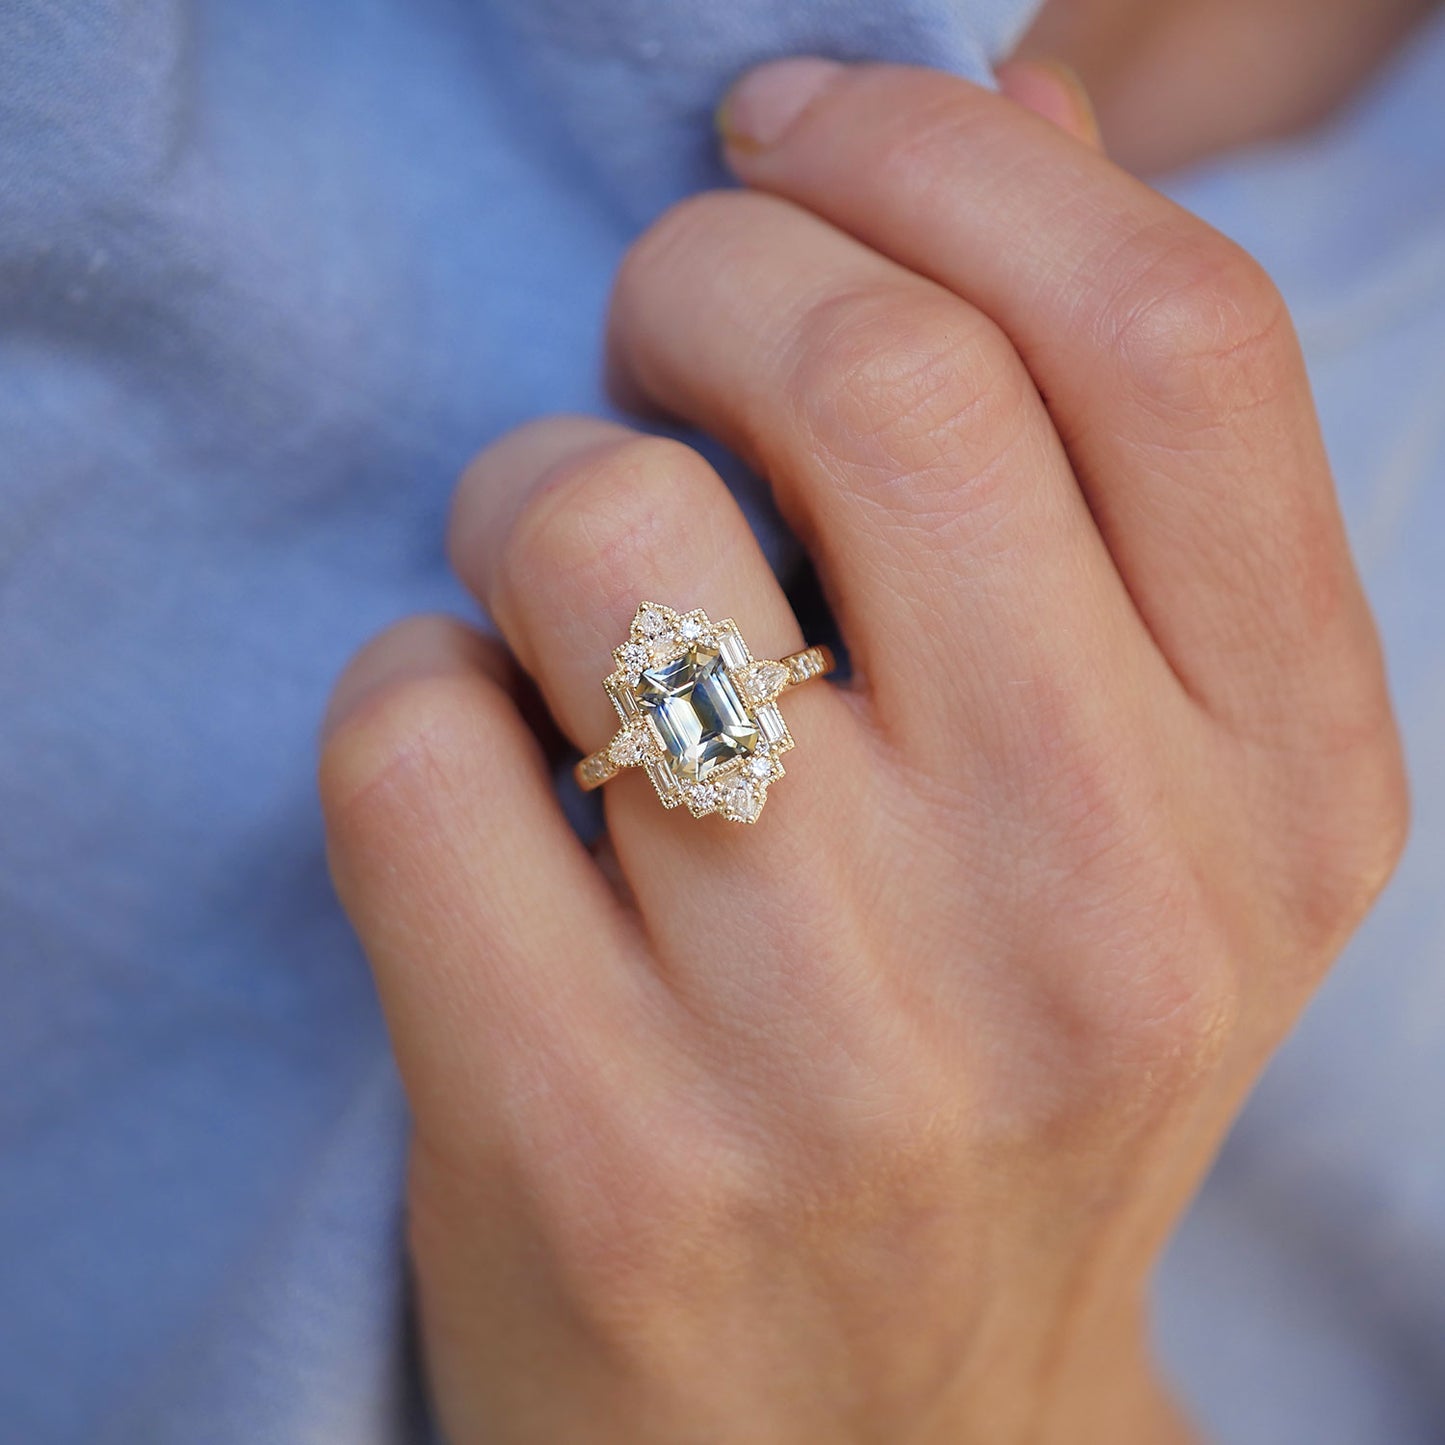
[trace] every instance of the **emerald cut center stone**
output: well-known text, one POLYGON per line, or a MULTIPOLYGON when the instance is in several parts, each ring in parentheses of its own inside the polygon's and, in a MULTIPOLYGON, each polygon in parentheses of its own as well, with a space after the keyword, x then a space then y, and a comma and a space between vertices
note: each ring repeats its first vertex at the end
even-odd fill
POLYGON ((671 663, 643 672, 634 690, 639 705, 650 715, 663 742, 670 765, 679 777, 699 782, 735 758, 752 753, 758 741, 758 727, 747 712, 732 680, 725 670, 717 648, 698 643, 671 663))

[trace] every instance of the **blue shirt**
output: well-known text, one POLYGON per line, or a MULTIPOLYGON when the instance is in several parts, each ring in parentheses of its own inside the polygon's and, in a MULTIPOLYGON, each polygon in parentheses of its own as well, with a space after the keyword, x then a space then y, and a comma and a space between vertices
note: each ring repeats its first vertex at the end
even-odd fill
MULTIPOLYGON (((398 1233, 405 1116, 366 968, 328 889, 313 782, 313 735, 331 680, 353 648, 390 619, 422 608, 467 608, 442 559, 443 516, 454 477, 473 450, 517 420, 556 408, 598 410, 598 328, 612 270, 632 235, 672 197, 718 181, 709 116, 726 82, 754 60, 798 51, 931 62, 980 79, 1028 18, 1030 0, 624 0, 208 0, 11 0, 0 11, 0 1418, 5 1438, 37 1445, 377 1445, 421 1438, 398 1233)), ((1165 1268, 1160 1300, 1167 1357, 1221 1441, 1426 1445, 1445 1436, 1445 968, 1445 555, 1445 125, 1445 26, 1436 23, 1352 110, 1319 134, 1178 177, 1172 189, 1267 261, 1299 316, 1355 541, 1387 638, 1415 776, 1418 832, 1399 879, 1252 1104, 1165 1268)))

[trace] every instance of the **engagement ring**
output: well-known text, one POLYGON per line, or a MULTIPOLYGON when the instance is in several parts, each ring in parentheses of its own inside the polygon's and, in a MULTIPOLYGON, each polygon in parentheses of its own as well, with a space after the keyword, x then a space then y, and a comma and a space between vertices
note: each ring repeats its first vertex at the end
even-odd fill
POLYGON ((682 613, 645 601, 632 621, 629 639, 614 651, 616 668, 603 682, 623 724, 608 746, 577 763, 575 776, 583 789, 597 788, 631 765, 644 767, 665 807, 687 806, 695 818, 715 812, 735 822, 753 823, 762 811, 770 784, 784 774, 781 756, 795 745, 776 700, 788 689, 831 672, 835 660, 827 647, 811 647, 778 660, 754 660, 733 619, 713 623, 701 609, 682 613))

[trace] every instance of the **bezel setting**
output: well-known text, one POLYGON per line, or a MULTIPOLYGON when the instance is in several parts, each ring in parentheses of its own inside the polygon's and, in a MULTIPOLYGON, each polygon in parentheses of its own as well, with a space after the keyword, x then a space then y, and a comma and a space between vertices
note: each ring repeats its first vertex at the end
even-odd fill
POLYGON ((770 785, 786 773, 781 757, 795 745, 776 700, 793 679, 782 663, 755 659, 732 618, 714 623, 702 609, 680 612, 659 603, 642 602, 634 616, 627 641, 614 649, 614 670, 603 682, 623 725, 606 752, 616 767, 642 765, 666 808, 686 806, 694 818, 716 813, 736 823, 754 823, 761 814, 770 785), (661 671, 703 650, 715 650, 722 679, 717 682, 730 709, 734 703, 755 729, 755 741, 726 761, 712 762, 700 778, 690 778, 676 765, 677 753, 670 751, 654 716, 638 695, 644 674, 661 671))

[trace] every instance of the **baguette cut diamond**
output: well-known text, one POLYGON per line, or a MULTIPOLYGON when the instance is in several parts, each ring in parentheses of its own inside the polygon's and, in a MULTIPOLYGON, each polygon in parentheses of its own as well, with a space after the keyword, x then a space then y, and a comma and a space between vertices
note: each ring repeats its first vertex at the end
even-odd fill
POLYGON ((699 643, 669 663, 644 671, 633 690, 639 706, 651 717, 662 740, 668 761, 679 778, 701 782, 717 769, 754 751, 759 737, 758 726, 745 708, 717 647, 699 643))

